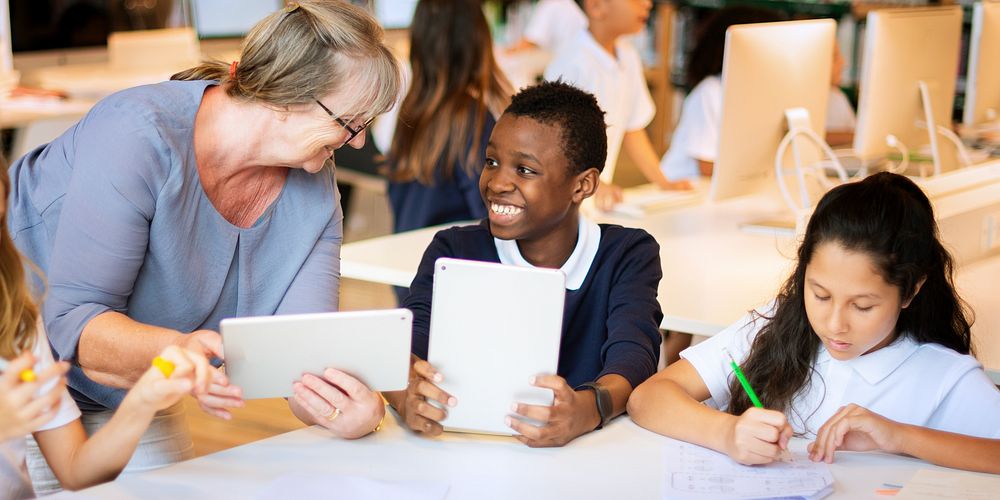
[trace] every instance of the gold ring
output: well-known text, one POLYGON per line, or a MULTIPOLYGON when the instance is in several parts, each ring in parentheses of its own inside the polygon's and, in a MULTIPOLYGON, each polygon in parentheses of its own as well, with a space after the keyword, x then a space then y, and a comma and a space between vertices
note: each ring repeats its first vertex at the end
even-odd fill
POLYGON ((326 416, 327 420, 331 422, 335 420, 338 416, 339 417, 342 412, 339 408, 334 407, 332 412, 328 415, 326 416))

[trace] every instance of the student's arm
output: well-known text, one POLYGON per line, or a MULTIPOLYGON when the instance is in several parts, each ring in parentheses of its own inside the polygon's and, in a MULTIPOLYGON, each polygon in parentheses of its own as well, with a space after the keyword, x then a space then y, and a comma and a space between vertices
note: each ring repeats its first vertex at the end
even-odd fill
POLYGON ((626 132, 623 137, 622 148, 632 161, 636 164, 647 180, 664 190, 679 189, 691 189, 690 183, 685 180, 674 182, 667 179, 660 168, 659 160, 644 129, 639 129, 626 132))
POLYGON ((792 434, 783 414, 775 411, 752 408, 739 417, 710 408, 700 402, 710 398, 709 390, 692 364, 684 358, 655 375, 634 390, 628 402, 628 414, 639 425, 657 433, 712 449, 726 454, 738 462, 745 464, 763 464, 775 461, 781 454, 792 434))
POLYGON ((201 393, 208 390, 212 368, 200 353, 185 351, 176 347, 168 347, 159 355, 174 364, 175 368, 168 380, 157 367, 150 367, 130 391, 107 424, 88 439, 82 425, 78 419, 58 428, 36 432, 34 436, 46 461, 64 488, 71 490, 87 487, 114 479, 128 463, 140 439, 157 411, 175 404, 184 394, 192 392, 201 393))
POLYGON ((699 171, 702 176, 707 177, 711 177, 713 173, 714 169, 714 161, 701 160, 697 160, 697 162, 699 171))
POLYGON ((862 407, 852 404, 842 408, 821 427, 814 442, 809 445, 810 459, 833 463, 835 450, 863 451, 880 450, 893 453, 909 455, 941 466, 990 473, 1000 473, 1000 439, 979 438, 896 422, 862 407))

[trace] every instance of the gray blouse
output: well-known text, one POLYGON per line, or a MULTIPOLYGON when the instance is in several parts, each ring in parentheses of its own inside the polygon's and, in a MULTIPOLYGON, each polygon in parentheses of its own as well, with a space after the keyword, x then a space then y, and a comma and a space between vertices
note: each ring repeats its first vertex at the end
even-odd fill
MULTIPOLYGON (((243 229, 229 223, 216 211, 203 190, 194 158, 193 131, 195 115, 209 81, 172 81, 121 91, 99 102, 80 122, 50 144, 35 149, 9 167, 12 183, 7 221, 17 247, 45 273, 47 283, 42 312, 53 349, 60 359, 74 360, 82 329, 93 317, 112 309, 140 322, 188 332, 200 329, 216 329, 224 317, 331 311, 338 308, 340 252, 343 218, 332 170, 326 169, 315 175, 291 168, 279 197, 251 227, 243 229)), ((84 411, 117 407, 125 392, 92 382, 75 365, 68 376, 71 391, 84 411)))

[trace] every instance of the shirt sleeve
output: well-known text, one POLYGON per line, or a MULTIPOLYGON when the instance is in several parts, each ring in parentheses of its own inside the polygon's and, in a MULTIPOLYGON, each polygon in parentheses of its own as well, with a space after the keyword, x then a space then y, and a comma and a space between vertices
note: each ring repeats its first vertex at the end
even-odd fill
POLYGON ((525 39, 544 49, 551 50, 555 45, 553 39, 555 19, 553 15, 555 10, 553 2, 542 0, 536 5, 535 9, 532 13, 523 35, 525 39))
POLYGON ((653 237, 642 231, 639 241, 627 249, 615 281, 610 290, 607 321, 608 337, 600 352, 605 365, 597 378, 609 374, 617 374, 625 377, 634 388, 656 372, 662 338, 658 328, 663 316, 657 297, 657 289, 662 276, 662 269, 659 256, 659 246, 653 237))
POLYGON ((73 160, 73 174, 67 189, 55 237, 47 276, 49 285, 43 313, 53 348, 62 359, 76 359, 78 342, 83 329, 93 317, 108 311, 127 313, 127 303, 147 249, 150 223, 154 214, 158 192, 169 172, 171 154, 154 128, 128 116, 126 110, 113 110, 87 117, 77 128, 75 143, 76 156, 73 160))
POLYGON ((707 401, 714 408, 724 410, 728 407, 730 396, 729 385, 733 376, 729 360, 722 349, 726 349, 741 364, 749 354, 752 341, 763 326, 766 319, 756 318, 753 313, 749 313, 725 329, 702 342, 686 349, 680 353, 681 357, 692 364, 711 394, 711 399, 707 401))
MULTIPOLYGON (((79 418, 81 414, 79 409, 69 393, 64 386, 56 414, 52 419, 38 428, 35 432, 55 429, 66 425, 79 418)), ((37 337, 33 352, 36 359, 35 371, 39 372, 54 364, 52 353, 43 325, 39 323, 37 329, 37 337)), ((38 390, 37 398, 47 394, 56 387, 56 382, 52 381, 38 390)))
POLYGON ((630 42, 623 42, 621 46, 627 46, 628 57, 631 61, 630 67, 634 68, 630 79, 631 89, 621 89, 632 94, 632 108, 629 113, 626 129, 628 132, 645 129, 653 119, 657 111, 646 81, 642 62, 638 52, 630 42))
POLYGON ((422 359, 427 359, 429 343, 429 334, 433 289, 434 265, 437 259, 441 257, 449 257, 453 255, 449 244, 443 234, 446 230, 437 233, 425 251, 415 277, 410 286, 409 294, 401 306, 412 311, 413 315, 413 323, 411 349, 412 353, 422 359))
POLYGON ((928 421, 927 427, 944 431, 985 438, 1000 438, 1000 425, 997 420, 997 415, 1000 415, 1000 392, 976 361, 969 356, 969 362, 961 364, 959 369, 964 372, 960 374, 928 421))
POLYGON ((690 128, 690 132, 687 136, 689 142, 685 145, 678 145, 686 148, 687 156, 698 160, 714 162, 717 158, 719 145, 719 126, 721 118, 721 87, 714 77, 711 81, 707 79, 697 86, 685 100, 682 118, 690 128))
POLYGON ((291 284, 277 309, 275 314, 290 314, 334 311, 339 310, 340 255, 343 239, 343 213, 338 192, 333 215, 291 284))

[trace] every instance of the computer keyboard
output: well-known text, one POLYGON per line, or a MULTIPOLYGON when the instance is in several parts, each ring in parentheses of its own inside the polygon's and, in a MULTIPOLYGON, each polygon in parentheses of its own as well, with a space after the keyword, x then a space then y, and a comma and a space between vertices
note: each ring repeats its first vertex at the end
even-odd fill
POLYGON ((628 217, 640 218, 648 214, 681 206, 692 205, 704 199, 705 191, 699 184, 693 190, 662 190, 651 184, 624 189, 623 196, 624 200, 612 209, 611 213, 628 217))

